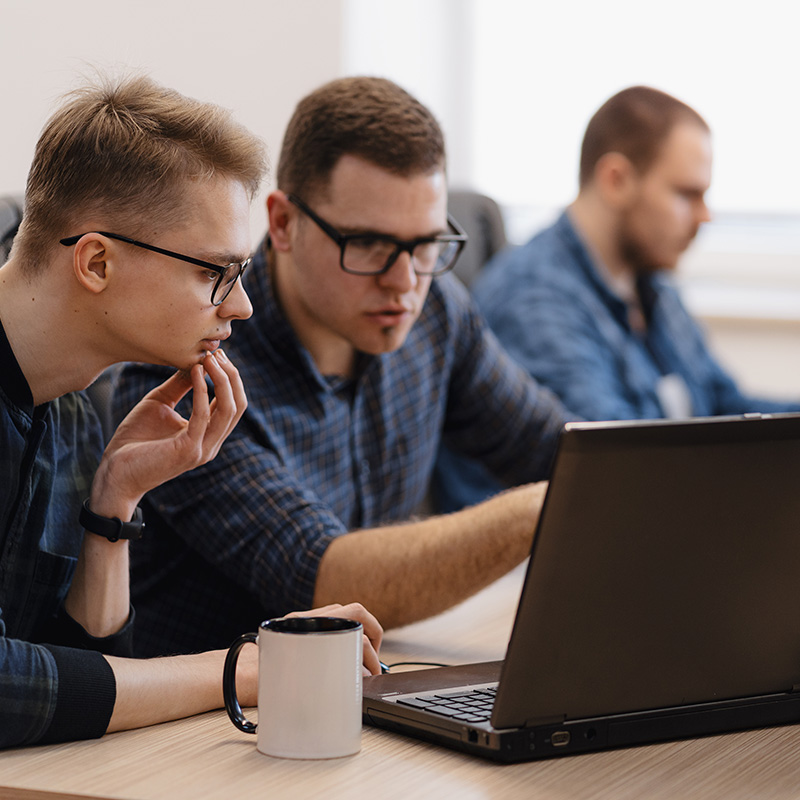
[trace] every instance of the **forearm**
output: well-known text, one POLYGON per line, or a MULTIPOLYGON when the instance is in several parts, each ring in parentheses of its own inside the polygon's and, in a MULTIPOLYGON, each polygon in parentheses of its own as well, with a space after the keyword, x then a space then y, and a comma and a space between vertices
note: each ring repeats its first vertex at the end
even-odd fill
MULTIPOLYGON (((128 541, 111 542, 101 536, 86 531, 75 571, 65 603, 66 612, 91 635, 100 638, 109 636, 119 630, 127 622, 130 605, 128 541)), ((127 521, 131 519, 138 498, 123 498, 108 490, 102 463, 94 482, 89 504, 93 512, 106 517, 115 517, 127 521)))
MULTIPOLYGON (((115 705, 108 728, 108 732, 137 728, 194 715, 223 706, 222 677, 226 651, 219 650, 199 654, 144 660, 106 657, 112 667, 117 685, 115 705)), ((237 668, 237 693, 243 706, 255 706, 257 701, 257 647, 244 647, 237 668)))
POLYGON ((127 622, 130 608, 128 545, 126 541, 112 543, 101 537, 86 532, 74 578, 65 601, 65 608, 70 617, 81 625, 92 637, 105 638, 119 631, 127 622))
MULTIPOLYGON (((219 349, 215 355, 208 355, 188 372, 179 371, 146 395, 121 423, 105 450, 92 484, 89 506, 96 515, 129 521, 144 494, 164 482, 211 460, 246 408, 247 403, 240 377, 234 366, 219 349), (192 392, 192 413, 187 421, 174 408, 191 388, 192 392), (214 400, 210 401, 205 375, 211 377, 215 390, 214 400)), ((128 551, 125 543, 111 543, 87 532, 65 606, 69 615, 95 637, 104 637, 119 630, 127 621, 129 609, 128 551)))
POLYGON ((334 602, 361 602, 371 610, 385 628, 397 627, 441 612, 480 590, 509 571, 529 554, 534 530, 547 485, 539 483, 510 490, 479 505, 450 515, 435 517, 419 522, 349 533, 333 540, 322 559, 317 576, 314 598, 314 606, 334 602))

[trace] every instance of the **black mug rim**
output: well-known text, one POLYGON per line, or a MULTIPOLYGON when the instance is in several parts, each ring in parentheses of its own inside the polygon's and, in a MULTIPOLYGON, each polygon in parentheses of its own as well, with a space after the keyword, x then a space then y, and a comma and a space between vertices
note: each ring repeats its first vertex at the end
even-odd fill
POLYGON ((339 617, 289 617, 266 620, 260 623, 259 631, 284 634, 313 635, 318 634, 326 635, 345 633, 361 629, 363 625, 357 621, 339 617))

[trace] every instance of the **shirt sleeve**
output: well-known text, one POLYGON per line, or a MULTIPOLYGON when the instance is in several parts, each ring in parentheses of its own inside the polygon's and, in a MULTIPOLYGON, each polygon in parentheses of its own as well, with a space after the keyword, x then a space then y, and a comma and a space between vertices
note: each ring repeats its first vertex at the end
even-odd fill
POLYGON ((133 657, 133 637, 135 616, 134 609, 130 607, 128 619, 123 627, 111 636, 98 638, 91 635, 67 613, 62 605, 50 624, 40 634, 39 639, 50 644, 95 651, 107 655, 122 657, 133 657))
POLYGON ((631 345, 603 307, 595 309, 585 304, 586 297, 573 296, 567 308, 563 292, 547 285, 520 285, 504 313, 491 316, 491 324, 512 358, 539 381, 553 390, 563 403, 572 419, 600 420, 638 418, 643 414, 625 379, 625 352, 631 345), (617 343, 614 350, 610 345, 615 339, 617 343), (605 327, 601 336, 598 325, 605 327))
POLYGON ((443 441, 451 450, 478 460, 505 485, 510 486, 542 480, 549 476, 557 440, 565 422, 576 417, 568 412, 554 393, 540 384, 506 352, 463 290, 455 294, 455 351, 443 441))
POLYGON ((793 412, 800 411, 800 402, 777 401, 748 394, 742 391, 737 383, 712 354, 708 346, 702 325, 691 316, 681 301, 678 292, 670 285, 661 285, 660 296, 661 325, 666 332, 666 338, 676 354, 689 385, 694 388, 698 415, 736 415, 755 412, 768 413, 793 412))
POLYGON ((99 737, 106 731, 114 706, 116 691, 113 671, 101 653, 47 645, 41 645, 0 637, 0 748, 99 737))
MULTIPOLYGON (((319 563, 331 539, 348 532, 345 524, 319 496, 287 466, 269 434, 259 422, 251 420, 252 410, 248 409, 216 456, 209 463, 185 473, 148 492, 143 504, 151 536, 162 525, 181 539, 199 558, 256 598, 267 614, 311 608, 319 563)), ((114 413, 118 421, 146 392, 172 372, 147 365, 129 365, 115 386, 114 413)), ((191 410, 185 399, 179 410, 188 416, 191 410)))
POLYGON ((346 526, 330 507, 283 465, 277 452, 258 437, 247 435, 247 424, 244 418, 212 462, 182 475, 148 493, 146 503, 154 508, 162 521, 205 561, 258 599, 263 608, 279 610, 281 614, 293 608, 311 608, 319 563, 332 538, 347 532, 346 526), (202 496, 207 502, 197 502, 202 496))
POLYGON ((748 413, 775 413, 800 411, 800 402, 777 401, 744 393, 732 377, 711 355, 704 346, 695 363, 704 365, 707 378, 708 395, 712 404, 711 414, 716 415, 738 415, 748 413))
POLYGON ((699 325, 689 318, 687 313, 687 326, 691 326, 696 341, 695 350, 696 354, 692 362, 695 369, 702 371, 711 408, 710 413, 714 415, 736 415, 755 412, 764 413, 800 412, 800 402, 777 401, 744 393, 733 378, 712 355, 707 346, 703 332, 699 325))

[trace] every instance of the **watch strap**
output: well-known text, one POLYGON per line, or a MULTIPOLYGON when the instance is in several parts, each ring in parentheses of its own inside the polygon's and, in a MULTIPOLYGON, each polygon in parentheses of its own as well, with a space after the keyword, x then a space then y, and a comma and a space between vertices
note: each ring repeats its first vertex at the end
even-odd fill
POLYGON ((109 518, 95 514, 89 507, 89 499, 87 498, 82 505, 79 516, 79 521, 84 529, 94 534, 103 536, 113 543, 122 539, 133 540, 140 539, 145 525, 143 519, 141 508, 137 506, 131 521, 125 523, 116 517, 109 518))

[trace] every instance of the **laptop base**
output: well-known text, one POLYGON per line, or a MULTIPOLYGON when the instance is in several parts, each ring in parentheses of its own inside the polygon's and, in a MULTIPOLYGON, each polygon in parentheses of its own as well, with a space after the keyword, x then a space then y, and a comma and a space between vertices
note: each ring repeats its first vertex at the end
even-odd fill
POLYGON ((800 722, 800 692, 699 704, 694 706, 547 723, 519 729, 496 730, 489 724, 466 724, 406 707, 398 708, 395 699, 413 694, 415 685, 430 687, 430 676, 435 672, 437 687, 449 690, 484 683, 487 676, 498 675, 502 661, 385 675, 364 679, 363 722, 369 725, 500 762, 510 763, 543 759, 737 731, 800 722))

